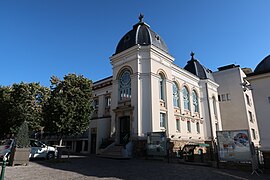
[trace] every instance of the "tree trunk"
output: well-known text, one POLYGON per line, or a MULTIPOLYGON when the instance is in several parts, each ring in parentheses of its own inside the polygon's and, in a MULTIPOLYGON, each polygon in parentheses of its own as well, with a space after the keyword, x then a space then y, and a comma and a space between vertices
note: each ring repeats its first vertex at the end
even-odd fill
POLYGON ((61 137, 59 141, 59 146, 62 146, 63 138, 61 137))

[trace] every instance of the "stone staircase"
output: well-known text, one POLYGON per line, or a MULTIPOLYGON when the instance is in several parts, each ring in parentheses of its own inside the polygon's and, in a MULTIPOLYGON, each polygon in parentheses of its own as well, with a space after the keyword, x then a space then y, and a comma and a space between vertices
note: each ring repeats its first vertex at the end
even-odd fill
POLYGON ((96 155, 99 157, 109 158, 118 159, 126 159, 126 157, 124 157, 122 152, 123 148, 123 146, 121 145, 115 145, 115 143, 113 143, 106 148, 102 150, 101 150, 100 154, 96 155))

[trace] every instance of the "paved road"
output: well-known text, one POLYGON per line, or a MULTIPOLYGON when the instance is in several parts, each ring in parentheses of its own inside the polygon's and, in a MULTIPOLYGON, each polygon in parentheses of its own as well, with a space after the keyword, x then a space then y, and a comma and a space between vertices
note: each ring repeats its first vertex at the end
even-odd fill
POLYGON ((250 179, 270 179, 270 175, 263 174, 258 177, 256 174, 252 175, 248 172, 232 170, 217 169, 208 167, 190 165, 174 163, 167 163, 166 161, 148 160, 141 159, 121 160, 99 158, 94 156, 73 156, 69 159, 64 158, 59 162, 51 162, 42 160, 36 161, 31 161, 28 166, 24 166, 6 167, 5 180, 77 180, 100 179, 112 179, 141 180, 157 180, 161 179, 163 180, 170 179, 168 180, 177 179, 212 179, 239 179, 243 180, 250 179))

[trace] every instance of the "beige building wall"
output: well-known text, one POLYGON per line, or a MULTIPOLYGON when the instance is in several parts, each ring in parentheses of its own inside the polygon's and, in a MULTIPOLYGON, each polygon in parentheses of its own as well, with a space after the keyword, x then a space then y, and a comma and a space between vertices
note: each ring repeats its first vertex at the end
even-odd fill
POLYGON ((101 82, 97 82, 94 84, 93 97, 93 101, 94 111, 91 118, 89 122, 89 140, 88 149, 91 150, 91 140, 93 132, 94 131, 96 135, 96 153, 99 153, 99 146, 101 145, 102 141, 106 140, 106 138, 110 136, 111 122, 111 105, 107 103, 107 98, 111 98, 112 92, 112 88, 111 84, 112 78, 107 78, 104 80, 99 81, 101 82), (94 104, 95 102, 96 100, 99 104, 94 104))
POLYGON ((249 82, 245 80, 246 76, 239 66, 234 66, 227 69, 218 71, 213 73, 216 82, 220 85, 218 89, 220 105, 220 110, 223 130, 242 130, 247 129, 250 135, 250 139, 254 142, 255 146, 259 146, 260 140, 257 118, 256 117, 256 113, 253 100, 252 91, 248 88, 242 86, 249 82))

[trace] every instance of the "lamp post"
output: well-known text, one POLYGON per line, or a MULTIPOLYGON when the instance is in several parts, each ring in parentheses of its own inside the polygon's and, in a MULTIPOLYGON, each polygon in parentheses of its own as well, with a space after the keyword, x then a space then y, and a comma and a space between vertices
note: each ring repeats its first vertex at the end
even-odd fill
POLYGON ((7 158, 6 155, 4 155, 3 160, 1 173, 0 180, 4 180, 4 177, 6 165, 7 158))

